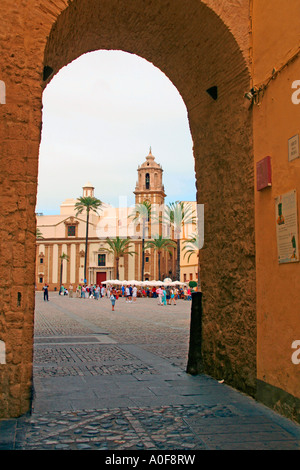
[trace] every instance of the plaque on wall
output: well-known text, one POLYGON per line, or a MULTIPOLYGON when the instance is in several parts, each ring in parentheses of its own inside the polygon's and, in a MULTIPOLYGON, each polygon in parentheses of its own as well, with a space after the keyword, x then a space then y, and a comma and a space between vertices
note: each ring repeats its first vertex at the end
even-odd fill
POLYGON ((297 134, 289 139, 288 142, 288 160, 291 161, 295 160, 295 159, 299 158, 299 135, 297 134))
POLYGON ((298 245, 298 225, 297 202, 297 194, 295 189, 293 191, 277 197, 275 200, 275 208, 277 241, 278 259, 279 264, 298 262, 299 260, 298 245))
POLYGON ((272 157, 268 156, 256 163, 257 190, 260 191, 265 188, 270 187, 272 183, 271 166, 271 158, 272 157))

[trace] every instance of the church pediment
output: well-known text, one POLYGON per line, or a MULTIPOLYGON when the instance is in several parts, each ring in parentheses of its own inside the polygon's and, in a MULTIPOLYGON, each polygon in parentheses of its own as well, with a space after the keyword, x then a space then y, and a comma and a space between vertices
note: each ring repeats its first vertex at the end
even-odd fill
POLYGON ((72 216, 68 218, 63 221, 65 225, 77 225, 79 224, 79 220, 72 216))

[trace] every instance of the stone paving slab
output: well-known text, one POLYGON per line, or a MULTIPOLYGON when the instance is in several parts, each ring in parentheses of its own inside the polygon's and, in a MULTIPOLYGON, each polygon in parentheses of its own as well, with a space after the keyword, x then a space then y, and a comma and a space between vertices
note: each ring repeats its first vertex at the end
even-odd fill
POLYGON ((185 373, 189 337, 190 303, 183 301, 172 307, 161 307, 152 299, 140 299, 134 304, 126 304, 123 298, 118 300, 115 313, 111 311, 109 299, 93 300, 71 299, 52 294, 49 302, 43 302, 41 294, 36 295, 36 310, 34 369, 34 389, 35 393, 32 413, 18 419, 0 421, 0 450, 100 450, 108 452, 133 451, 180 451, 188 453, 206 450, 300 450, 300 426, 273 412, 253 399, 206 375, 191 376, 185 373))

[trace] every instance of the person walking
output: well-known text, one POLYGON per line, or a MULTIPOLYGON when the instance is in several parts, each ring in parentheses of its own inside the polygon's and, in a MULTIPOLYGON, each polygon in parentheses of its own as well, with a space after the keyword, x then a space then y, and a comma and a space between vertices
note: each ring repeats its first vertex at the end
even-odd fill
POLYGON ((161 287, 159 287, 156 291, 156 292, 158 295, 158 305, 162 305, 162 299, 163 291, 161 287))
POLYGON ((132 301, 132 297, 133 289, 131 285, 129 285, 130 297, 129 295, 130 301, 131 303, 132 301))
POLYGON ((95 296, 96 300, 98 300, 100 296, 100 287, 101 286, 97 285, 95 291, 95 296))
POLYGON ((116 294, 114 290, 112 290, 110 296, 110 298, 112 306, 112 311, 114 311, 115 304, 116 300, 116 294))
POLYGON ((191 290, 189 287, 187 290, 187 300, 192 300, 191 291, 191 290))
POLYGON ((48 295, 48 286, 46 283, 43 287, 44 295, 44 301, 48 301, 49 300, 48 295))
POLYGON ((72 298, 73 298, 73 286, 71 283, 69 286, 69 297, 72 298))
POLYGON ((174 289, 170 289, 170 306, 173 302, 174 305, 176 305, 175 300, 175 291, 174 289))
POLYGON ((132 293, 133 301, 136 302, 137 294, 137 288, 138 287, 134 286, 133 287, 132 293))
POLYGON ((86 285, 85 290, 85 298, 88 299, 90 294, 89 295, 90 290, 88 285, 86 285))
POLYGON ((105 297, 106 290, 104 286, 102 286, 101 289, 101 298, 105 297))
POLYGON ((163 305, 167 305, 167 297, 165 288, 163 286, 162 291, 163 291, 162 296, 162 303, 163 305))
POLYGON ((81 289, 81 298, 85 298, 85 291, 86 289, 84 285, 83 285, 81 289))
POLYGON ((168 286, 165 291, 166 292, 166 296, 167 304, 170 305, 170 289, 168 286))

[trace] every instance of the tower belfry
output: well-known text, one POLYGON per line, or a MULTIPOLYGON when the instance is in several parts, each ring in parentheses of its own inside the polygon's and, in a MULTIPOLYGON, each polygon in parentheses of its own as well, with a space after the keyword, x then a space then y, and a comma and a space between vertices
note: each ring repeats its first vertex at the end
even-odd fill
POLYGON ((164 204, 164 200, 166 196, 162 180, 163 170, 160 164, 157 163, 150 147, 149 153, 146 157, 145 162, 138 166, 138 179, 134 193, 135 195, 135 203, 138 204, 144 201, 148 201, 152 204, 156 204, 160 205, 164 204))
POLYGON ((83 186, 83 197, 94 197, 94 186, 89 182, 84 185, 86 186, 83 186))

